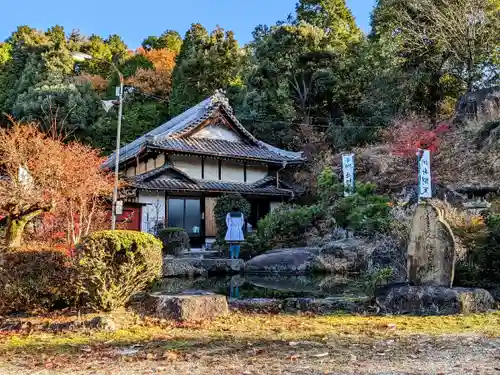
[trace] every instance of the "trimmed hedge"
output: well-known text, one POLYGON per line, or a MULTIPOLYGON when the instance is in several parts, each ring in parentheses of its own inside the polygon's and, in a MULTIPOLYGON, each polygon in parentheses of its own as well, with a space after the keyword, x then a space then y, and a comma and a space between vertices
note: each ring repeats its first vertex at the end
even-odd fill
POLYGON ((181 228, 173 227, 169 227, 159 231, 158 236, 163 244, 163 250, 165 254, 173 255, 178 256, 184 250, 190 250, 190 241, 189 236, 185 229, 181 228))
POLYGON ((48 310, 58 307, 66 307, 77 298, 73 282, 73 272, 71 260, 64 251, 52 249, 17 249, 13 251, 0 254, 0 313, 23 312, 30 312, 36 310, 48 310))
POLYGON ((162 253, 162 243, 151 234, 133 231, 101 231, 84 238, 77 248, 76 255, 76 264, 78 285, 88 306, 97 310, 110 311, 125 305, 133 295, 143 290, 152 282, 161 276, 163 258, 162 253))

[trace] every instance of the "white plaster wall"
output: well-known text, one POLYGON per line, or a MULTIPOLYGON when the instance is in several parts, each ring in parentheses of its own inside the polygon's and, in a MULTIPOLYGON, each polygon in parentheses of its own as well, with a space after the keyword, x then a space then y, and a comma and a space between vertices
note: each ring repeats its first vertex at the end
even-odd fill
POLYGON ((151 158, 147 160, 146 167, 146 171, 148 172, 154 169, 155 169, 155 159, 151 158))
POLYGON ((138 175, 146 172, 146 164, 145 162, 141 162, 137 165, 136 170, 136 174, 138 175))
POLYGON ((206 180, 210 180, 214 181, 219 180, 219 175, 218 160, 212 159, 205 159, 204 162, 204 179, 206 180))
POLYGON ((247 181, 248 183, 252 183, 260 180, 268 176, 268 167, 263 165, 247 165, 246 169, 247 171, 247 181))
POLYGON ((241 137, 236 133, 223 125, 208 125, 202 129, 191 136, 191 137, 196 138, 213 139, 217 139, 235 142, 241 141, 241 137))
POLYGON ((201 167, 202 159, 198 157, 192 156, 175 155, 171 155, 170 158, 171 161, 174 166, 182 171, 192 178, 201 179, 201 167))
POLYGON ((128 177, 132 177, 136 175, 136 168, 135 166, 133 167, 129 167, 126 171, 126 176, 128 177))
POLYGON ((161 192, 157 192, 139 191, 138 203, 147 203, 143 206, 141 220, 141 231, 146 232, 153 233, 154 231, 155 223, 160 222, 165 223, 165 214, 166 210, 165 203, 165 193, 160 191, 161 192))
POLYGON ((163 166, 165 163, 165 154, 162 153, 157 156, 155 162, 155 168, 157 168, 163 166))
POLYGON ((238 182, 244 182, 244 168, 243 164, 227 161, 223 160, 221 166, 221 181, 238 182))

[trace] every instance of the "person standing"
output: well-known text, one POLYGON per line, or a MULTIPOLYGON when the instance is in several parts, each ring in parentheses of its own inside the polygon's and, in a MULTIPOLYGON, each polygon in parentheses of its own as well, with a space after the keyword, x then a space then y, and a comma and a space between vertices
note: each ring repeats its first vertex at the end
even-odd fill
POLYGON ((239 258, 240 244, 244 239, 243 226, 244 228, 245 221, 243 213, 237 207, 233 207, 231 212, 227 213, 226 218, 227 231, 226 233, 225 240, 229 243, 230 247, 230 258, 235 259, 239 258))

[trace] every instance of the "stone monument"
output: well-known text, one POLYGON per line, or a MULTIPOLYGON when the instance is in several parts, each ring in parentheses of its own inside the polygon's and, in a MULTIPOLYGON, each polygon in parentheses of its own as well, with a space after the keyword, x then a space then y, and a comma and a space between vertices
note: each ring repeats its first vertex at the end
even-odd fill
POLYGON ((419 202, 414 216, 412 222, 407 255, 407 273, 409 284, 417 286, 437 286, 452 287, 454 274, 456 246, 453 233, 450 227, 444 218, 442 210, 430 201, 419 202))

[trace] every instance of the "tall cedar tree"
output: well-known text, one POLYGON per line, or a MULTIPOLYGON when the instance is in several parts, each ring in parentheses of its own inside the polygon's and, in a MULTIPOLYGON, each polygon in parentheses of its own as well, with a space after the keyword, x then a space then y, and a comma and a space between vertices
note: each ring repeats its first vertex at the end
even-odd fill
POLYGON ((237 81, 242 59, 242 54, 233 33, 218 27, 209 35, 206 29, 201 24, 193 24, 186 34, 173 74, 172 91, 170 102, 170 112, 171 116, 177 115, 213 94, 216 89, 227 89, 237 81))

